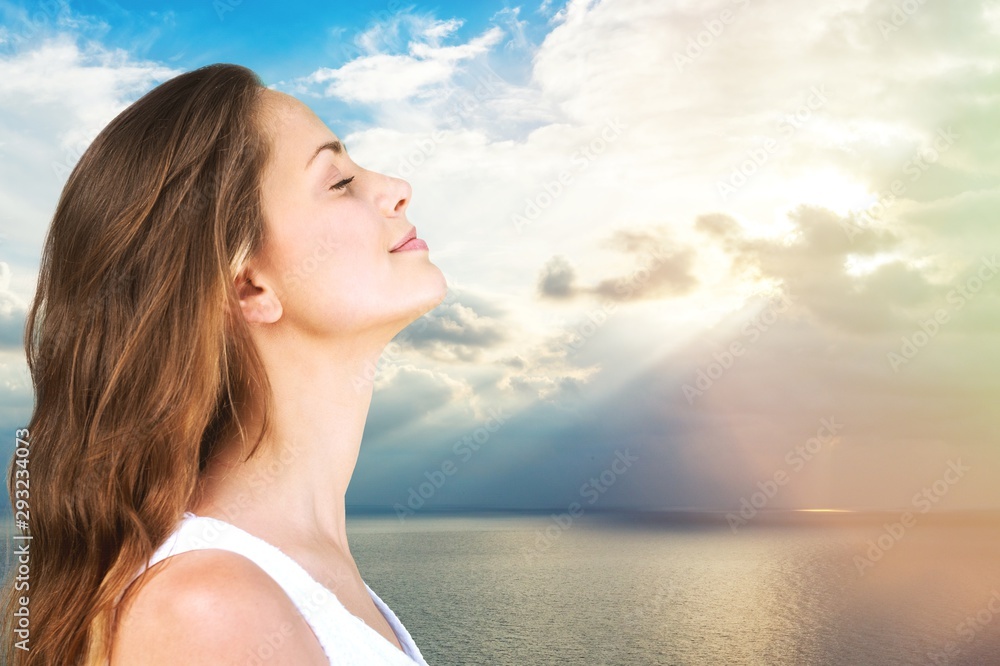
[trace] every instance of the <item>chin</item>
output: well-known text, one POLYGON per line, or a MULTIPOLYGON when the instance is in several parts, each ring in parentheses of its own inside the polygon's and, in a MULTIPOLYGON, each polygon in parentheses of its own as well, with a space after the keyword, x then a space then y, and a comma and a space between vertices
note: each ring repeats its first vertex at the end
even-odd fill
POLYGON ((433 310, 443 303, 446 299, 448 294, 447 284, 442 280, 442 286, 438 289, 427 292, 427 297, 422 301, 423 305, 419 309, 419 314, 414 319, 418 318, 433 310))
POLYGON ((425 304, 425 308, 418 316, 422 315, 438 306, 445 300, 448 294, 448 283, 442 271, 433 264, 429 264, 427 274, 421 274, 418 279, 414 279, 410 286, 413 295, 425 304))
POLYGON ((448 284, 443 273, 435 265, 436 272, 439 277, 439 286, 436 300, 431 309, 441 304, 446 298, 448 294, 448 284))
POLYGON ((431 265, 431 271, 417 279, 412 280, 405 290, 406 302, 400 313, 400 320, 404 328, 437 307, 444 302, 448 294, 448 284, 442 272, 435 266, 431 265))

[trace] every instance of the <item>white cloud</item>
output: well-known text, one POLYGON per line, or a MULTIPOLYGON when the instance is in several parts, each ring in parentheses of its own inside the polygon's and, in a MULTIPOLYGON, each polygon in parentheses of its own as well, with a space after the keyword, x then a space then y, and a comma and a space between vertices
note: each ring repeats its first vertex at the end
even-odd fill
POLYGON ((433 22, 424 29, 422 33, 425 38, 431 41, 436 45, 442 39, 454 33, 464 22, 455 18, 445 21, 437 21, 433 22))
POLYGON ((57 130, 62 148, 74 147, 76 141, 93 135, 130 101, 150 88, 156 82, 164 80, 180 72, 155 63, 135 61, 123 49, 108 50, 92 43, 82 48, 73 37, 63 34, 39 44, 37 48, 0 59, 0 99, 7 99, 0 107, 5 116, 16 115, 19 120, 35 120, 27 126, 34 129, 43 122, 60 124, 57 130))
POLYGON ((4 243, 10 260, 12 292, 27 301, 33 291, 38 252, 61 189, 69 172, 96 133, 123 108, 153 85, 180 72, 156 63, 134 60, 126 51, 105 48, 92 41, 82 47, 72 35, 63 33, 33 41, 29 48, 0 57, 0 177, 0 207, 4 212, 4 243))
POLYGON ((27 303, 25 299, 11 290, 11 282, 12 272, 8 263, 0 261, 0 350, 7 348, 20 348, 23 343, 23 333, 27 303))
POLYGON ((346 101, 370 103, 408 99, 430 85, 447 81, 454 69, 447 61, 432 59, 422 60, 407 56, 393 55, 373 55, 352 61, 337 69, 321 68, 305 79, 306 83, 325 84, 323 95, 338 97, 346 101))
POLYGON ((503 38, 503 30, 494 26, 463 44, 444 46, 440 43, 462 26, 462 21, 455 19, 442 21, 407 13, 398 13, 384 21, 376 22, 356 38, 356 42, 365 53, 337 68, 321 67, 309 75, 287 84, 294 90, 308 91, 317 86, 321 95, 346 101, 373 104, 405 100, 428 92, 432 88, 449 82, 461 64, 485 54, 503 38), (405 54, 395 53, 401 49, 404 34, 410 35, 405 54))

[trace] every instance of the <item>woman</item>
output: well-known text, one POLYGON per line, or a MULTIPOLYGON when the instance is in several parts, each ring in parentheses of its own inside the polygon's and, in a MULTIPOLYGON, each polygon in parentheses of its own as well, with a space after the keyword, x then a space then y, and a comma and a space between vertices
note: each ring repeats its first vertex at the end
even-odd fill
MULTIPOLYGON (((372 372, 386 344, 405 326, 443 301, 448 286, 405 216, 411 193, 408 183, 355 165, 338 138, 301 102, 265 87, 251 71, 234 65, 212 65, 168 80, 123 111, 95 138, 66 183, 46 240, 36 296, 27 317, 26 345, 36 396, 29 437, 31 563, 30 651, 9 648, 9 664, 425 664, 405 628, 363 580, 349 550, 345 525, 345 494, 356 460, 372 394, 372 372)), ((23 595, 7 583, 7 611, 23 595)))

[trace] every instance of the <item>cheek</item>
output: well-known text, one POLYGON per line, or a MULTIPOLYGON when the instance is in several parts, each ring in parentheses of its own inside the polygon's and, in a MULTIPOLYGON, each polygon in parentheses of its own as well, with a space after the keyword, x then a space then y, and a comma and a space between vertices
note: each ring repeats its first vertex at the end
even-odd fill
MULTIPOLYGON (((286 229, 295 229, 296 233, 286 233, 274 243, 274 263, 286 293, 304 291, 307 301, 315 298, 341 300, 356 300, 376 288, 388 266, 388 258, 378 224, 363 207, 340 206, 334 220, 328 210, 300 214, 294 224, 290 224, 286 229)), ((304 295, 296 292, 295 297, 304 295)))

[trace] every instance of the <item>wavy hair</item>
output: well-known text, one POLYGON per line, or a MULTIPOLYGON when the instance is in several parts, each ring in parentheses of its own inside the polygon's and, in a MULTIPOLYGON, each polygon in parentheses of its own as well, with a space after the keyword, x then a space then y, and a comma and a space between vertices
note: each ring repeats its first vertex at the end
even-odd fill
POLYGON ((36 292, 26 317, 24 344, 35 397, 24 467, 11 462, 6 481, 14 507, 16 478, 29 478, 30 588, 17 591, 10 571, 3 590, 5 638, 13 636, 18 598, 29 597, 30 635, 27 652, 5 641, 5 661, 12 666, 108 664, 117 602, 138 570, 175 527, 196 490, 198 477, 218 442, 238 437, 246 448, 252 439, 243 424, 251 409, 261 409, 262 427, 247 456, 255 455, 268 429, 272 401, 270 384, 239 307, 236 285, 248 261, 262 250, 267 236, 261 197, 261 178, 269 158, 269 137, 262 107, 263 84, 254 72, 238 65, 218 64, 187 72, 160 84, 121 112, 93 141, 68 177, 45 240, 36 292))

